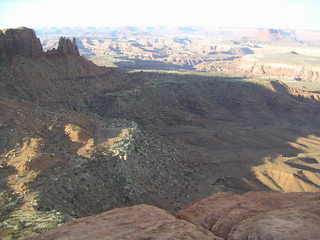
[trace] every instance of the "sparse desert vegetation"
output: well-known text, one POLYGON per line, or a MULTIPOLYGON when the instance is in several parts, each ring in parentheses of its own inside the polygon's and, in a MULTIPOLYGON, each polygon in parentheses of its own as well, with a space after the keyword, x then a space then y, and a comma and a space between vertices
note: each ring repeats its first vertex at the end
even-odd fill
MULTIPOLYGON (((223 38, 223 43, 212 45, 187 37, 175 38, 174 32, 162 41, 154 37, 130 39, 126 31, 119 33, 124 39, 105 40, 100 31, 99 38, 86 39, 82 36, 76 40, 61 37, 55 49, 43 50, 33 30, 25 28, 7 30, 0 35, 0 48, 2 59, 0 63, 0 187, 0 239, 61 239, 70 233, 70 239, 104 239, 98 237, 100 229, 93 229, 92 221, 103 227, 109 220, 108 231, 116 234, 112 239, 128 239, 152 238, 242 240, 253 234, 265 237, 271 231, 274 237, 281 233, 270 219, 290 223, 281 225, 287 231, 285 236, 292 235, 298 224, 302 233, 314 238, 320 233, 313 227, 319 223, 318 194, 320 187, 319 123, 320 99, 316 54, 310 55, 303 51, 304 43, 281 31, 264 31, 268 34, 257 40, 256 35, 231 41, 223 38), (309 66, 302 72, 290 66, 296 64, 301 68, 301 61, 309 66), (303 230, 303 220, 308 222, 308 231, 303 230), (283 43, 294 45, 284 51, 283 43), (86 57, 80 56, 79 52, 90 52, 86 57), (67 223, 53 232, 47 231, 67 223), (280 64, 276 70, 269 65, 280 64), (310 204, 304 207, 301 201, 305 201, 310 204), (87 233, 79 233, 83 227, 87 233)), ((42 39, 45 49, 56 42, 42 39)))

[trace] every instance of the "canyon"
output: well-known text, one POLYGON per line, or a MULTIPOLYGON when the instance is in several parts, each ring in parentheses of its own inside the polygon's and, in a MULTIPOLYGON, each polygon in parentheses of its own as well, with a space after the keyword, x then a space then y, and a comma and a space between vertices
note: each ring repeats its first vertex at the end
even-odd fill
MULTIPOLYGON (((228 240, 253 239, 288 239, 296 229, 301 229, 300 235, 296 234, 296 239, 318 239, 319 233, 314 226, 319 223, 319 201, 320 177, 319 172, 320 156, 318 151, 320 142, 319 121, 320 104, 319 92, 312 84, 317 84, 318 75, 314 72, 312 76, 306 70, 299 80, 289 81, 285 79, 261 78, 255 76, 268 73, 268 68, 255 64, 236 74, 232 65, 230 71, 220 75, 191 69, 187 62, 166 63, 172 68, 147 63, 145 59, 137 59, 133 65, 97 66, 88 55, 83 56, 83 39, 63 37, 53 40, 54 46, 50 47, 29 28, 1 30, 0 36, 0 239, 63 239, 66 235, 72 239, 153 239, 222 239, 228 240)), ((209 48, 223 58, 231 53, 242 57, 227 64, 242 64, 243 58, 257 58, 246 48, 209 48)), ((278 37, 283 33, 275 31, 273 41, 289 41, 278 37)), ((177 46, 188 44, 188 40, 176 39, 177 46)), ((298 77, 297 72, 285 73, 287 78, 298 77)), ((203 64, 194 59, 191 65, 203 64)), ((296 40, 289 34, 290 42, 296 40)), ((291 51, 290 55, 301 57, 291 51)), ((173 51, 180 51, 178 46, 173 51)))
POLYGON ((57 33, 72 34, 76 35, 81 54, 87 57, 97 64, 105 66, 115 66, 130 69, 146 69, 179 70, 222 73, 247 77, 260 77, 270 79, 280 79, 284 81, 299 81, 303 80, 311 82, 319 80, 320 68, 319 64, 320 52, 319 31, 270 29, 264 28, 232 28, 176 27, 130 27, 122 28, 58 28, 38 29, 44 48, 49 49, 57 45, 57 33))

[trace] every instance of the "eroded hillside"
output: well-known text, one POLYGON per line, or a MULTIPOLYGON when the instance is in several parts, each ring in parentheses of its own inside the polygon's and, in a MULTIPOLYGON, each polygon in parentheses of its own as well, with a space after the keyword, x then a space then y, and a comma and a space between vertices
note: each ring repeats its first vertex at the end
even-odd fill
MULTIPOLYGON (((4 239, 22 239, 45 231, 74 218, 96 214, 113 208, 142 203, 152 204, 174 212, 191 202, 221 191, 245 192, 251 190, 304 191, 319 191, 320 184, 318 147, 320 134, 318 127, 320 107, 317 94, 290 88, 278 81, 271 81, 214 76, 207 74, 141 71, 132 72, 111 68, 99 67, 80 56, 74 42, 63 38, 58 49, 48 52, 41 51, 36 55, 26 55, 22 52, 7 52, 0 48, 1 52, 6 52, 0 64, 0 144, 1 230, 0 236, 4 239)), ((9 46, 12 41, 40 44, 30 29, 10 30, 13 37, 7 38, 4 32, 0 40, 9 46)))

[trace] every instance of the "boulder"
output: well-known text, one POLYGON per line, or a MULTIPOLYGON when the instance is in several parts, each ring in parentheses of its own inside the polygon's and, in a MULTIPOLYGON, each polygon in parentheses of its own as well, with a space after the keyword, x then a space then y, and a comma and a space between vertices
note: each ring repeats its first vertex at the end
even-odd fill
POLYGON ((195 239, 208 240, 223 240, 204 228, 192 224, 186 221, 178 219, 163 210, 153 206, 145 205, 138 205, 131 207, 114 209, 95 216, 84 217, 57 228, 57 229, 44 233, 32 239, 35 240, 60 240, 64 239, 73 240, 121 240, 147 240, 191 240, 195 239))
POLYGON ((249 239, 256 240, 270 240, 268 239, 277 240, 316 240, 320 238, 320 231, 319 226, 320 220, 320 216, 316 214, 306 211, 302 209, 294 209, 290 208, 288 209, 276 210, 268 212, 264 214, 260 214, 256 216, 243 221, 230 232, 227 240, 245 240, 249 239))
POLYGON ((243 195, 231 193, 222 193, 216 194, 208 198, 197 202, 177 214, 178 218, 184 219, 209 230, 218 236, 228 240, 238 240, 253 239, 265 240, 300 239, 320 239, 320 230, 314 226, 320 223, 320 193, 291 193, 269 192, 251 192, 243 195), (294 238, 289 237, 294 234, 294 238))

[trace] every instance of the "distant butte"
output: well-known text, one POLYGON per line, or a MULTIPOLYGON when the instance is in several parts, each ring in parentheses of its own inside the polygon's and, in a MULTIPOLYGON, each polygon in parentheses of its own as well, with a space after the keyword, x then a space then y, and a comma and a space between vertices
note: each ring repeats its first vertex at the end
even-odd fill
POLYGON ((21 55, 27 57, 32 57, 41 56, 43 53, 42 46, 40 42, 39 38, 36 37, 34 30, 24 27, 14 29, 8 29, 0 30, 0 57, 8 57, 16 55, 21 55))
POLYGON ((22 28, 0 30, 0 59, 10 58, 14 56, 18 55, 26 57, 37 57, 45 55, 50 55, 48 56, 57 55, 73 55, 80 56, 78 48, 76 44, 75 37, 71 40, 62 36, 59 40, 58 48, 54 49, 44 52, 39 38, 37 38, 34 30, 26 27, 20 27, 22 28))

